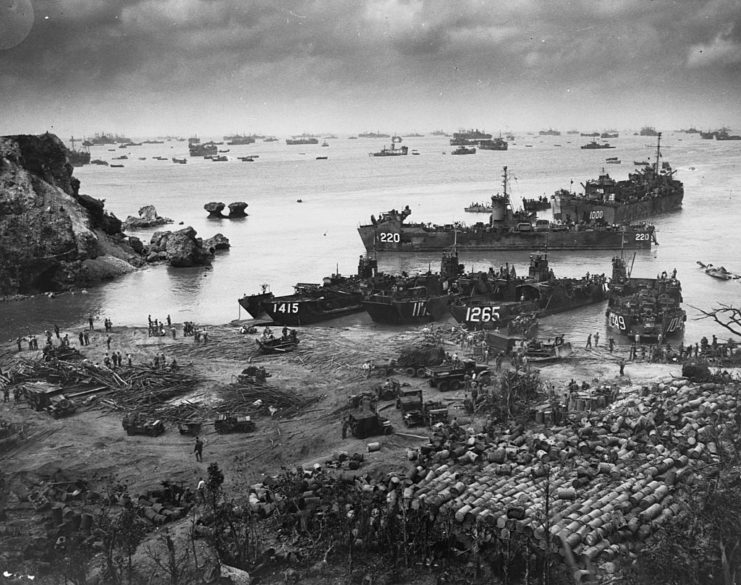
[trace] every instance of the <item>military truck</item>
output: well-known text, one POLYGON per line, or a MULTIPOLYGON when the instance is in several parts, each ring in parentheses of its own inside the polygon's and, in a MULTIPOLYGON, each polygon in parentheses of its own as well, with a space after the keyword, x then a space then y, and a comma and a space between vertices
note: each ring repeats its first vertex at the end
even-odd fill
POLYGON ((392 400, 398 397, 401 389, 401 385, 399 381, 393 378, 387 378, 387 380, 381 384, 374 385, 374 390, 378 400, 392 400))
POLYGON ((272 374, 267 372, 263 366, 250 365, 241 372, 237 377, 238 382, 244 384, 260 385, 265 383, 268 377, 272 376, 272 374))
POLYGON ((400 410, 404 424, 408 427, 419 426, 424 424, 423 402, 423 397, 422 390, 407 390, 399 394, 396 403, 396 407, 400 410))
POLYGON ((445 358, 445 352, 442 346, 429 346, 421 348, 413 347, 403 349, 395 362, 396 367, 409 376, 414 377, 424 377, 426 374, 426 368, 442 364, 445 358))
POLYGON ((379 415, 373 410, 366 409, 364 410, 359 410, 346 414, 343 421, 343 439, 348 428, 353 436, 360 439, 372 436, 392 434, 393 429, 389 420, 379 415))
POLYGON ((255 430, 255 425, 250 416, 242 415, 220 414, 215 420, 214 425, 216 432, 221 433, 246 432, 251 432, 255 430))
POLYGON ((72 400, 68 399, 63 395, 58 395, 50 397, 49 404, 45 409, 52 417, 56 419, 74 414, 76 411, 76 406, 72 400))
POLYGON ((482 364, 478 364, 473 360, 465 360, 456 365, 451 363, 426 368, 426 373, 430 387, 436 387, 442 392, 449 390, 454 390, 463 387, 466 375, 471 375, 476 374, 477 379, 488 385, 491 381, 491 373, 486 365, 482 364))
POLYGON ((125 415, 122 421, 122 426, 128 435, 137 435, 158 436, 165 432, 165 426, 161 420, 155 420, 147 419, 138 412, 135 412, 125 415))

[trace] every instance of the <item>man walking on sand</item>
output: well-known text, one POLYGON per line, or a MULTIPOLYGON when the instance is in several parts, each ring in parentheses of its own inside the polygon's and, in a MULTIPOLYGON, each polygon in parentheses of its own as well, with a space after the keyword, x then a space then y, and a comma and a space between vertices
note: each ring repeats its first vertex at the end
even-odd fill
POLYGON ((202 452, 204 443, 203 442, 198 435, 195 440, 194 453, 195 453, 196 461, 201 462, 202 460, 202 452))
POLYGON ((625 359, 621 357, 619 361, 619 375, 622 376, 624 375, 625 359))

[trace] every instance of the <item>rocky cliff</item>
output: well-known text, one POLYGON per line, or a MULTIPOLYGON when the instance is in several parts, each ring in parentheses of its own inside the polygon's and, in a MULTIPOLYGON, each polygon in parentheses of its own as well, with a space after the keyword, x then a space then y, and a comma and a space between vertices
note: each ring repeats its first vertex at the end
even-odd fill
POLYGON ((122 233, 120 220, 105 211, 102 201, 79 193, 79 181, 74 177, 66 148, 58 137, 48 133, 40 136, 24 135, 0 137, 0 294, 26 294, 62 290, 76 286, 86 286, 133 270, 143 263, 142 256, 132 248, 126 236, 122 233))

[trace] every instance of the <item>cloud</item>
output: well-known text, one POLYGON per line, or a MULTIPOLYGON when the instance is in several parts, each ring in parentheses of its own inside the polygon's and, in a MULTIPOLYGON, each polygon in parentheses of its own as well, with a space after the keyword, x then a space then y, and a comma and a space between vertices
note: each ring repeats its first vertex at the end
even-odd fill
POLYGON ((709 67, 717 65, 723 66, 736 65, 741 63, 741 43, 730 38, 733 31, 733 25, 728 25, 726 30, 716 35, 714 39, 708 43, 701 43, 691 46, 688 51, 687 60, 688 67, 693 68, 700 68, 709 67))
POLYGON ((278 112, 298 112, 299 104, 323 104, 349 113, 428 108, 458 112, 479 106, 481 112, 496 110, 497 99, 523 103, 521 96, 553 103, 556 95, 587 96, 596 104, 607 99, 628 99, 638 91, 682 93, 722 87, 731 94, 741 83, 738 75, 718 75, 709 80, 707 72, 715 67, 736 66, 739 62, 741 4, 736 0, 552 0, 511 0, 497 4, 488 0, 324 0, 64 0, 34 0, 36 22, 26 41, 2 54, 0 69, 3 101, 41 109, 50 95, 66 101, 92 100, 101 109, 119 110, 125 97, 127 111, 169 103, 174 110, 197 112, 205 103, 273 104, 278 112))

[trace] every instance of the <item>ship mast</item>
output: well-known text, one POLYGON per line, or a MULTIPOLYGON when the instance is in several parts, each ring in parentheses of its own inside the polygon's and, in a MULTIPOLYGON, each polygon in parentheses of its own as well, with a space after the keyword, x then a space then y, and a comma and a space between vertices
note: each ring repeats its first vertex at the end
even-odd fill
POLYGON ((508 199, 507 186, 508 182, 508 178, 507 171, 508 167, 504 165, 503 170, 503 193, 505 198, 508 199))
POLYGON ((660 131, 657 135, 656 161, 654 170, 656 175, 658 175, 660 166, 660 144, 661 134, 660 131))

